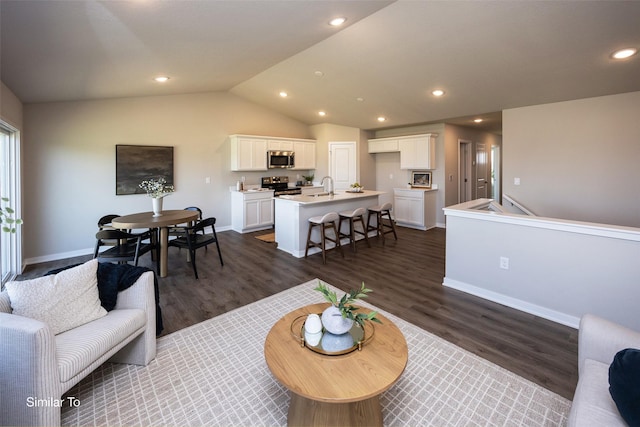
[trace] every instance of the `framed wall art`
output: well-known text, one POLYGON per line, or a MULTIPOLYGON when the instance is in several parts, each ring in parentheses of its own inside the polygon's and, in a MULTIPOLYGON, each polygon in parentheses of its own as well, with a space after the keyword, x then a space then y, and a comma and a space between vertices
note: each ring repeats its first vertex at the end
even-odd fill
POLYGON ((412 187, 431 188, 431 183, 432 173, 429 171, 412 171, 411 185, 412 187))
POLYGON ((116 145, 116 195, 141 194, 145 194, 145 191, 138 186, 143 180, 165 178, 167 185, 173 185, 173 146, 167 146, 116 145))

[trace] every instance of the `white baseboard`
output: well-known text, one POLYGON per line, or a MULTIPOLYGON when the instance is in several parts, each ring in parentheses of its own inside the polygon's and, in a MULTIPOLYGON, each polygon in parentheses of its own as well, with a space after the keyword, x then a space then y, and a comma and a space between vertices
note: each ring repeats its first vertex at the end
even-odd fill
POLYGON ((89 249, 84 249, 73 251, 42 256, 38 257, 28 258, 24 260, 24 266, 46 262, 53 261, 80 256, 93 255, 94 251, 94 248, 87 248, 89 249))
POLYGON ((502 294, 498 293, 466 283, 450 279, 444 277, 443 286, 455 289, 488 300, 531 314, 577 329, 579 326, 580 318, 550 309, 502 294))

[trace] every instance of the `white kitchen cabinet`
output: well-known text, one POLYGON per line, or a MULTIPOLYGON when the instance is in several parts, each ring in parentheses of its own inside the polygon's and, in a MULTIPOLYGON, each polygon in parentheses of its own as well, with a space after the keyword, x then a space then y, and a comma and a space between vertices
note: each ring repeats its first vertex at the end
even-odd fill
POLYGON ((399 152, 399 143, 398 138, 379 138, 377 139, 372 139, 368 140, 368 152, 372 153, 399 152))
POLYGON ((238 135, 230 135, 231 147, 231 171, 267 171, 267 139, 261 138, 238 135))
POLYGON ((400 153, 400 169, 424 169, 431 170, 436 168, 435 149, 437 134, 426 134, 424 135, 417 135, 409 137, 403 137, 398 140, 400 153))
POLYGON ((437 190, 433 189, 394 189, 394 199, 393 212, 397 225, 423 230, 427 230, 436 226, 436 198, 437 190))
POLYGON ((232 223, 232 229, 237 232, 242 233, 271 228, 274 224, 274 205, 273 198, 274 190, 268 191, 231 191, 232 223))
POLYGON ((316 168, 316 143, 313 141, 297 140, 293 142, 293 150, 295 154, 295 163, 294 170, 310 170, 316 168))
POLYGON ((294 151, 294 144, 293 140, 286 139, 282 139, 274 140, 270 139, 268 142, 268 150, 283 151, 294 151))
POLYGON ((231 171, 265 171, 268 169, 267 164, 267 151, 271 150, 280 151, 294 151, 295 155, 295 165, 294 169, 301 170, 315 169, 316 165, 316 140, 247 135, 236 135, 229 135, 231 143, 231 171))

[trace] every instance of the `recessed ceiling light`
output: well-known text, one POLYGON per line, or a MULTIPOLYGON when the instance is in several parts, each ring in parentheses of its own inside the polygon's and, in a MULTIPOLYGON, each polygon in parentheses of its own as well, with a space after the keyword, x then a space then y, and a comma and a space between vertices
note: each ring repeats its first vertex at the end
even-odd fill
POLYGON ((473 120, 475 123, 479 123, 483 122, 483 119, 481 118, 477 118, 473 120))
POLYGON ((154 78, 154 81, 161 83, 167 82, 170 78, 166 76, 159 76, 154 78))
POLYGON ((384 122, 388 119, 387 118, 383 116, 379 116, 377 119, 378 122, 384 122))
POLYGON ((326 112, 324 111, 320 111, 319 110, 318 115, 323 117, 326 116, 326 112))
POLYGON ((611 56, 615 59, 625 59, 637 54, 638 50, 635 48, 626 48, 614 52, 611 56))
POLYGON ((432 94, 433 95, 437 97, 443 96, 445 93, 444 91, 440 89, 436 89, 431 92, 432 94))
POLYGON ((332 26, 339 26, 343 24, 346 22, 346 18, 342 17, 338 17, 333 19, 328 23, 332 26))
POLYGON ((365 99, 361 97, 357 97, 356 100, 356 101, 361 102, 365 101, 363 100, 365 99))
POLYGON ((279 92, 279 96, 283 98, 286 98, 288 95, 288 93, 284 91, 280 91, 282 92, 279 92))
POLYGON ((321 71, 315 71, 314 74, 316 77, 323 77, 324 75, 325 74, 321 71))

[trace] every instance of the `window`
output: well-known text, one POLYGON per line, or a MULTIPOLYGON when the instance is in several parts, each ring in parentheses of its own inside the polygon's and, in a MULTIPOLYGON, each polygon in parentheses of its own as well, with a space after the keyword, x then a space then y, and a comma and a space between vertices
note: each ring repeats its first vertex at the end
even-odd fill
MULTIPOLYGON (((2 206, 9 206, 15 210, 15 218, 21 218, 20 201, 20 184, 19 180, 20 172, 20 165, 19 134, 18 130, 0 120, 0 195, 9 199, 9 205, 2 201, 2 206)), ((17 226, 16 233, 7 233, 0 231, 0 266, 1 280, 2 284, 9 280, 13 279, 21 270, 22 257, 21 254, 21 226, 17 226)))

